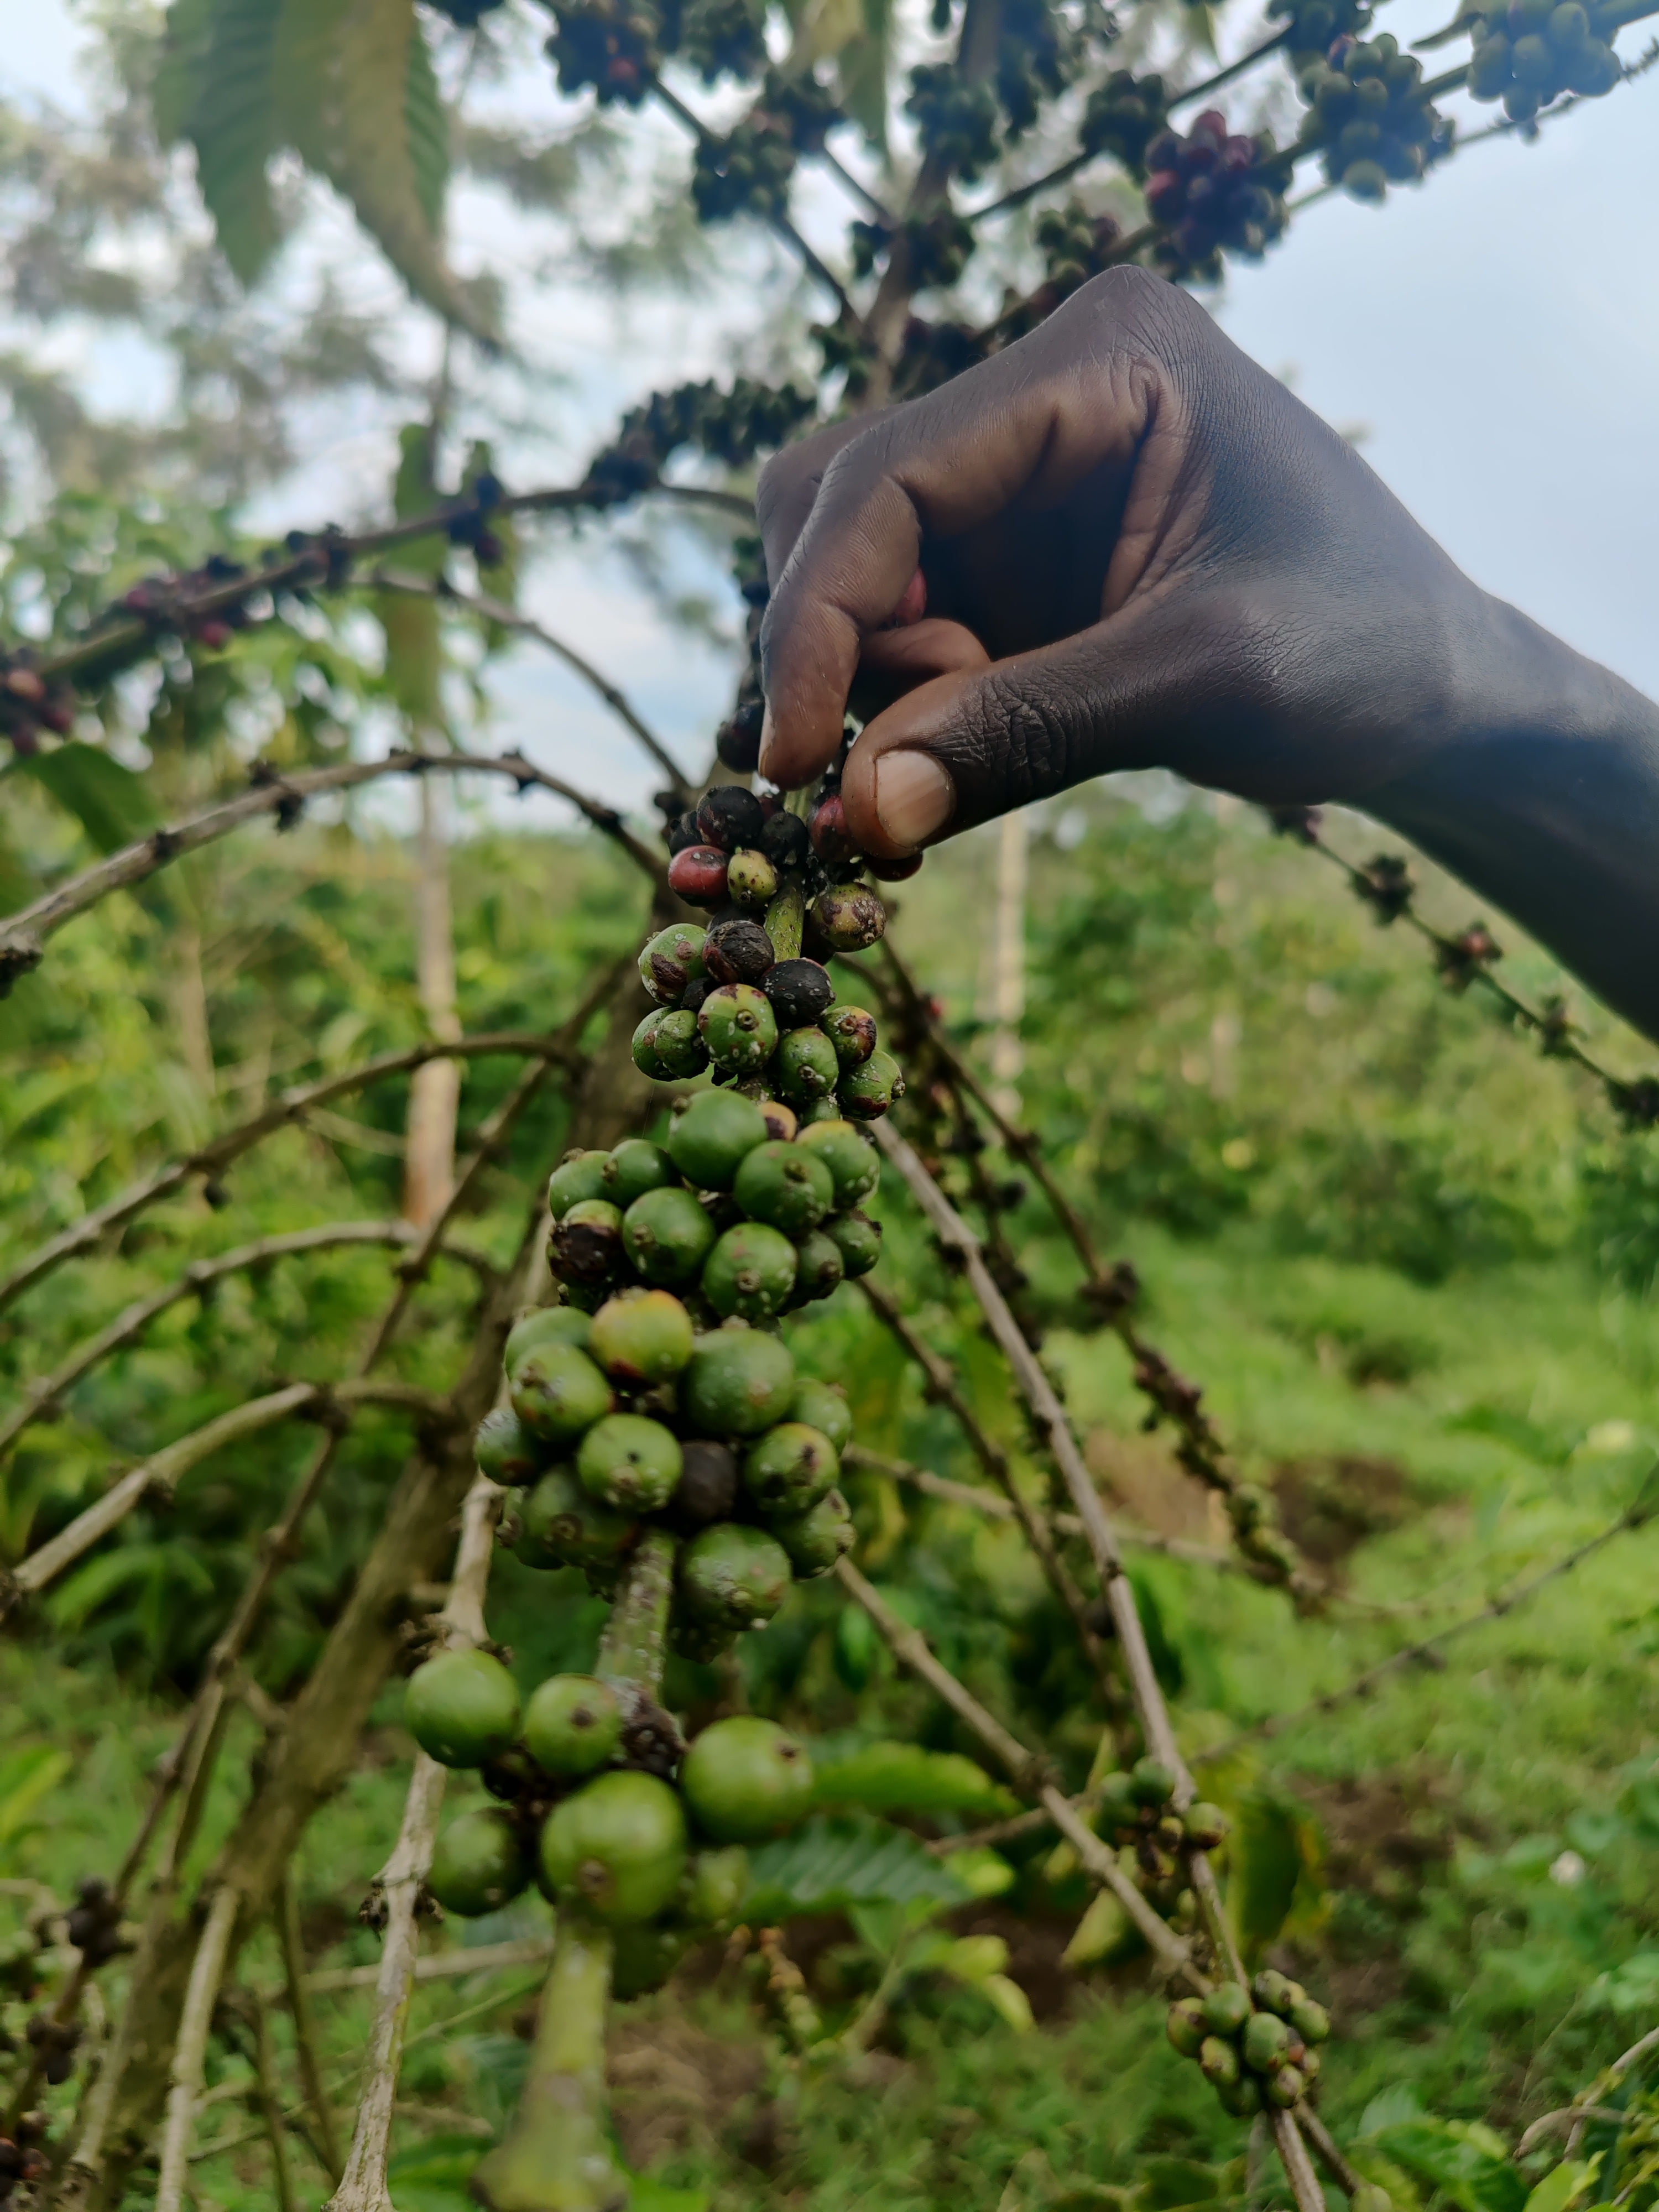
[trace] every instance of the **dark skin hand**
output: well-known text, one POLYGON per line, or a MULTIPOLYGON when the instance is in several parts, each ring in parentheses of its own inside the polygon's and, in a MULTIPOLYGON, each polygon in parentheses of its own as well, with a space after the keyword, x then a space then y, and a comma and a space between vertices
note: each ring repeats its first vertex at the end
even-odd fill
POLYGON ((1659 1037, 1659 708, 1465 578, 1346 443, 1230 342, 1187 295, 1135 269, 1094 279, 1028 338, 919 401, 821 431, 777 456, 763 475, 758 506, 773 592, 762 644, 768 707, 762 773, 787 787, 812 781, 836 755, 847 704, 872 717, 848 756, 842 788, 852 835, 872 857, 891 858, 1112 769, 1163 765, 1203 783, 1268 803, 1346 801, 1406 833, 1534 932, 1631 1022, 1659 1037))

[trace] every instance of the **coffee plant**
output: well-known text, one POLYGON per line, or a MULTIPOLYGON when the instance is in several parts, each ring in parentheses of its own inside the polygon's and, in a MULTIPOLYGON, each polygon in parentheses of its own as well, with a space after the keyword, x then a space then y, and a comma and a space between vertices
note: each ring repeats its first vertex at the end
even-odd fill
MULTIPOLYGON (((64 1227, 0 1284, 9 1307, 179 1193, 198 1188, 216 1208, 233 1164, 282 1128, 394 1074, 500 1056, 522 1073, 428 1221, 299 1232, 194 1265, 34 1385, 3 1446, 173 1297, 280 1259, 374 1237, 403 1249, 397 1285, 355 1370, 330 1382, 289 1382, 228 1410, 137 1464, 8 1571, 5 1598, 24 1610, 124 1522, 225 1448, 297 1418, 320 1437, 210 1654, 184 1727, 125 1859, 110 1881, 85 1883, 60 1929, 75 1960, 11 2063, 0 2197, 113 2207, 154 2166, 158 2212, 179 2212, 195 2148, 210 2039, 269 2052, 236 1985, 238 1955, 265 1921, 277 1929, 304 2090, 337 2212, 383 2212, 404 2028, 424 1919, 499 1911, 538 1887, 554 1907, 555 1934, 527 2075, 516 2114, 471 2185, 495 2212, 601 2212, 630 2197, 606 2119, 605 2042, 612 2004, 659 1987, 692 1945, 748 1955, 802 2079, 866 2048, 908 1976, 952 1975, 1019 2025, 1000 1938, 951 1939, 931 1922, 948 1905, 1006 1887, 1013 1833, 1055 1832, 1092 1894, 1069 1956, 1103 1958, 1127 1937, 1172 1996, 1167 2033, 1228 2114, 1272 2142, 1298 2212, 1322 2212, 1316 2164, 1361 2212, 1386 2212, 1318 2113, 1322 2055, 1343 2021, 1271 1969, 1251 1975, 1217 1867, 1239 1876, 1228 1816, 1199 1796, 1117 1534, 1048 1367, 1006 1218, 1020 1201, 987 1163, 993 1147, 1042 1189, 1083 1273, 1095 1322, 1122 1343, 1150 1425, 1172 1432, 1182 1464, 1219 1499, 1235 1549, 1224 1564, 1307 1612, 1331 1595, 1278 1522, 1269 1492, 1243 1477, 1201 1400, 1145 1332, 1135 1270, 1104 1262, 1051 1169, 946 1033, 924 988, 886 939, 883 882, 852 845, 834 770, 810 796, 757 788, 767 592, 757 540, 738 537, 749 653, 704 781, 690 789, 621 695, 563 647, 670 775, 659 841, 520 754, 402 751, 309 765, 261 757, 247 787, 104 852, 0 923, 0 990, 27 990, 55 932, 112 894, 265 816, 290 829, 315 799, 397 777, 487 776, 574 805, 628 859, 649 905, 638 958, 604 969, 558 1030, 434 1037, 285 1094, 64 1227), (854 1556, 860 1535, 842 1482, 861 1465, 924 1488, 944 1478, 870 1454, 854 1429, 855 1394, 798 1369, 792 1318, 847 1285, 861 1296, 955 1423, 990 1487, 945 1487, 1018 1523, 1090 1686, 1097 1742, 1085 1766, 1010 1729, 854 1556), (364 1918, 384 1939, 357 2117, 337 2142, 308 2026, 290 1863, 315 1810, 347 1776, 382 1687, 401 1666, 417 1756, 399 1832, 364 1918), (727 1711, 694 1729, 668 1699, 670 1662, 732 1681, 738 1641, 787 1628, 796 1586, 834 1576, 845 1595, 837 1665, 866 1679, 878 1649, 939 1700, 1002 1778, 959 1755, 878 1746, 828 1793, 812 1744, 769 1720, 727 1711), (412 1430, 414 1447, 304 1680, 271 1719, 231 1831, 196 1878, 198 1840, 225 1722, 285 1564, 325 1490, 344 1437, 371 1408, 412 1430), (543 1093, 569 1101, 570 1150, 543 1163, 518 1249, 506 1268, 482 1268, 476 1322, 447 1388, 392 1376, 385 1358, 479 1178, 543 1093), (974 1302, 1052 1481, 1039 1503, 977 1413, 958 1370, 883 1282, 878 1184, 974 1302), (591 1670, 551 1672, 523 1697, 485 1609, 489 1560, 574 1574, 608 1609, 591 1670), (781 1932, 798 1912, 847 1908, 880 1966, 877 1998, 838 2033, 828 2033, 781 1932), (111 1960, 131 1953, 124 2005, 97 2071, 49 2118, 38 2096, 73 2081, 89 1997, 111 1960), (490 1802, 441 1823, 446 1775, 475 1773, 490 1802), (862 1826, 826 1820, 824 1803, 863 1805, 862 1826), (905 1821, 945 1816, 930 1853, 905 1821)), ((0 669, 0 724, 14 763, 89 828, 100 806, 136 802, 76 732, 90 703, 140 665, 231 665, 325 607, 398 605, 510 630, 518 533, 536 516, 601 517, 678 495, 747 523, 754 463, 801 429, 934 387, 1032 330, 1103 271, 1132 264, 1178 283, 1213 284, 1232 258, 1260 258, 1285 237, 1298 168, 1317 164, 1328 185, 1368 202, 1430 174, 1458 151, 1437 104, 1464 88, 1528 134, 1637 76, 1615 43, 1646 1, 1469 8, 1441 35, 1468 59, 1427 79, 1363 0, 1274 0, 1266 37, 1205 76, 1183 34, 1162 68, 1140 68, 1156 27, 1091 0, 933 0, 933 45, 896 88, 874 13, 786 42, 750 0, 556 0, 532 13, 560 88, 611 114, 656 106, 686 134, 696 221, 766 225, 799 259, 823 307, 793 380, 702 381, 639 397, 577 482, 513 491, 476 455, 449 493, 401 476, 392 520, 170 565, 47 637, 12 643, 0 669), (888 107, 916 158, 892 205, 830 151, 849 119, 875 137, 888 107), (804 234, 793 196, 815 161, 850 195, 841 265, 804 234), (1284 146, 1239 106, 1250 70, 1285 68, 1304 109, 1284 146), (988 301, 1022 249, 991 242, 1028 205, 1042 277, 988 301), (1014 181, 1030 143, 1070 149, 1014 181)), ((252 282, 282 232, 275 158, 306 164, 349 201, 414 295, 486 348, 496 316, 447 265, 440 216, 448 157, 429 30, 411 1, 174 0, 153 91, 163 140, 186 143, 230 268, 252 282)), ((1483 924, 1449 937, 1417 915, 1404 863, 1331 854, 1311 810, 1283 810, 1276 825, 1346 870, 1379 920, 1427 938, 1440 974, 1493 992, 1547 1053, 1578 1060, 1632 1127, 1659 1122, 1659 1085, 1607 1074, 1561 1005, 1533 1007, 1492 972, 1500 950, 1483 924)), ((455 0, 440 11, 480 52, 502 0, 455 0)), ((1508 2207, 1470 2142, 1456 2203, 1508 2207)), ((1557 2131, 1571 2157, 1633 2052, 1557 2131)), ((34 1990, 44 1921, 0 1975, 34 1990)), ((1651 1517, 1645 1499, 1551 1573, 1651 1517)), ((269 2122, 278 2193, 288 2201, 279 2117, 269 2122)))

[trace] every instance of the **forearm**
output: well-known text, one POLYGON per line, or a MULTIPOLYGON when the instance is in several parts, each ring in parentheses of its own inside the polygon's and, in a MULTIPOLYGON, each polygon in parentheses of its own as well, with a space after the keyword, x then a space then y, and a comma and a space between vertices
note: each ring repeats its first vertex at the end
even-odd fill
POLYGON ((1456 733, 1393 783, 1368 793, 1358 804, 1406 835, 1528 929, 1613 1009, 1649 1036, 1659 1040, 1659 708, 1609 672, 1571 651, 1513 610, 1487 600, 1456 733))

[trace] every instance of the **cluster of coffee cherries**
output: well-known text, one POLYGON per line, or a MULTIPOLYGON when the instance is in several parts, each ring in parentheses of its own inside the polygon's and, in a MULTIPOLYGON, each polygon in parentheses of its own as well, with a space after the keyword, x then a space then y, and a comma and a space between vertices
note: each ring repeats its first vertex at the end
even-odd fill
POLYGON ((1095 1825, 1098 1833, 1134 1856, 1134 1878, 1160 1916, 1181 1926, 1190 1926, 1196 1916, 1183 1853, 1190 1850, 1213 1850, 1224 1842, 1230 1825, 1218 1807, 1198 1801, 1178 1812, 1173 1802, 1176 1778, 1164 1763, 1151 1756, 1141 1759, 1129 1771, 1110 1773, 1103 1781, 1095 1825))
POLYGON ((1334 41, 1326 58, 1304 72, 1299 87, 1312 112, 1303 131, 1304 143, 1322 145, 1327 178, 1360 200, 1380 202, 1390 184, 1417 181, 1451 146, 1452 128, 1425 94, 1421 63, 1413 56, 1401 52, 1392 34, 1362 40, 1345 36, 1334 41))
POLYGON ((1585 6, 1571 0, 1510 0, 1509 6, 1486 8, 1471 17, 1473 44, 1467 88, 1478 101, 1502 100, 1507 115, 1525 123, 1565 91, 1589 98, 1606 95, 1622 80, 1623 71, 1612 44, 1622 18, 1616 5, 1585 6))
POLYGON ((1169 2039, 1177 2052, 1197 2062, 1230 2115, 1247 2118, 1269 2105, 1289 2111, 1302 2101, 1318 2078, 1321 2063, 1318 2046, 1328 2038, 1330 2025, 1326 2009, 1310 1997, 1300 1984, 1271 1969, 1257 1974, 1248 1989, 1239 1982, 1223 1981, 1202 1998, 1187 1997, 1172 2005, 1166 2022, 1169 2039))
POLYGON ((886 908, 872 887, 852 876, 854 859, 839 791, 822 794, 809 822, 778 807, 769 813, 751 792, 736 785, 716 787, 671 830, 670 886, 690 903, 713 909, 708 925, 674 924, 652 939, 640 955, 641 980, 657 1005, 635 1031, 633 1057, 642 1072, 659 1081, 684 1081, 712 1068, 714 1082, 764 1103, 781 1138, 829 1119, 870 1121, 883 1115, 904 1089, 898 1065, 878 1047, 876 1021, 866 1009, 840 1002, 824 963, 836 953, 866 949, 884 933, 886 908), (801 955, 779 961, 773 934, 761 917, 792 887, 799 890, 805 911, 801 955))
POLYGON ((1146 204, 1152 219, 1169 228, 1155 251, 1155 259, 1172 277, 1218 282, 1224 250, 1258 258, 1285 228, 1286 216, 1282 195, 1262 169, 1274 150, 1269 137, 1229 133, 1224 114, 1213 109, 1197 116, 1188 136, 1165 130, 1146 149, 1146 204))
MULTIPOLYGON (((569 1305, 527 1315, 508 1340, 507 1375, 511 1406, 489 1417, 477 1438, 478 1465, 493 1479, 524 1492, 505 1533, 526 1565, 580 1568, 595 1589, 609 1595, 648 1528, 668 1532, 678 1542, 669 1641, 683 1656, 706 1662, 774 1617, 795 1580, 829 1571, 853 1543, 852 1518, 836 1484, 853 1425, 845 1395, 836 1388, 797 1374, 790 1351, 770 1329, 735 1322, 697 1333, 686 1304, 666 1290, 636 1288, 609 1299, 590 1320, 569 1305)), ((659 1249, 647 1208, 634 1220, 635 1240, 659 1249)))
POLYGON ((660 1985, 690 1943, 732 1924, 750 1885, 746 1846, 786 1831, 809 1810, 814 1789, 811 1763, 804 1746, 775 1723, 746 1715, 714 1722, 684 1747, 665 1716, 641 1733, 634 1686, 576 1673, 546 1678, 525 1702, 503 1662, 486 1650, 447 1650, 427 1661, 409 1681, 405 1723, 427 1753, 449 1767, 477 1770, 496 1803, 471 1809, 448 1824, 437 1840, 427 1888, 444 1911, 471 1917, 501 1910, 535 1882, 551 1903, 573 1907, 616 1932, 613 1988, 623 1998, 660 1985))

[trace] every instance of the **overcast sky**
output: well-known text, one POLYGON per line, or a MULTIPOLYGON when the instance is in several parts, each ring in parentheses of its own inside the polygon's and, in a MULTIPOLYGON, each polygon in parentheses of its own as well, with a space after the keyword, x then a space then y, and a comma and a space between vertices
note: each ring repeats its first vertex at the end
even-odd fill
MULTIPOLYGON (((1467 151, 1417 191, 1395 192, 1380 212, 1337 197, 1299 215, 1287 240, 1258 267, 1235 266, 1218 313, 1234 338, 1340 428, 1364 427, 1365 457, 1474 577, 1659 696, 1659 628, 1653 613, 1659 522, 1659 70, 1545 131, 1531 148, 1512 137, 1467 151)), ((539 606, 633 693, 688 764, 697 759, 729 687, 729 664, 665 625, 620 562, 599 555, 592 541, 538 579, 539 606)), ((591 782, 638 804, 652 781, 586 694, 543 657, 523 655, 501 684, 501 738, 547 759, 550 731, 564 761, 580 753, 591 782)), ((64 0, 9 9, 0 85, 73 100, 76 33, 64 0)), ((1404 41, 1444 20, 1449 0, 1394 0, 1380 17, 1404 41)), ((648 337, 628 364, 644 389, 658 368, 648 337)), ((1640 25, 1621 41, 1627 57, 1641 51, 1640 25)), ((680 359, 659 374, 708 373, 680 359)))

